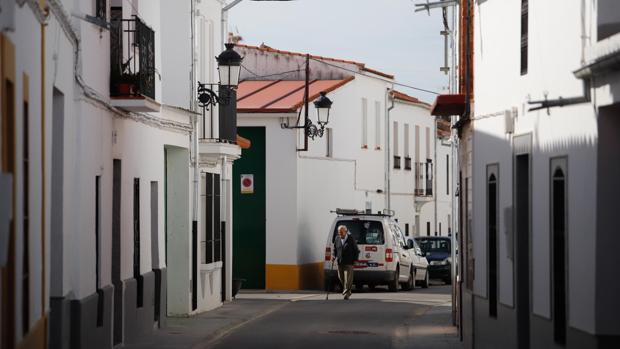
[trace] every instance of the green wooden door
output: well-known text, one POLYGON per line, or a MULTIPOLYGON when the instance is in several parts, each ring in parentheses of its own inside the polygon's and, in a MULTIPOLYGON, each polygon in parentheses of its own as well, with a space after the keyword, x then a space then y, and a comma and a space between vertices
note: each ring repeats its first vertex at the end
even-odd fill
POLYGON ((235 161, 233 167, 233 177, 232 182, 233 192, 233 277, 246 279, 242 288, 255 289, 265 289, 266 222, 265 163, 265 127, 238 127, 238 135, 251 140, 251 148, 242 150, 242 157, 235 161), (245 181, 244 192, 242 194, 242 177, 245 181), (248 185, 253 180, 253 191, 248 185))

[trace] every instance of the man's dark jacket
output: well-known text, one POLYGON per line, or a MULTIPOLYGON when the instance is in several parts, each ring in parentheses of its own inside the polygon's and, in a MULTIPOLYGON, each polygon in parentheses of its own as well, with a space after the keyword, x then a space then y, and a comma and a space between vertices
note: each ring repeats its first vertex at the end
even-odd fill
POLYGON ((353 265, 355 260, 357 260, 359 256, 359 250, 356 242, 352 235, 349 233, 346 240, 343 246, 341 239, 339 235, 336 235, 335 239, 334 244, 335 255, 337 259, 338 265, 353 265))

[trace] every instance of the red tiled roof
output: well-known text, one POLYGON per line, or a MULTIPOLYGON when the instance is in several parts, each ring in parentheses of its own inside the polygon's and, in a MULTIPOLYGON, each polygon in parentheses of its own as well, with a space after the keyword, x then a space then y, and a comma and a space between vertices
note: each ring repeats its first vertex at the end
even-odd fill
POLYGON ((394 90, 392 90, 391 94, 393 98, 399 100, 417 104, 420 104, 429 107, 431 106, 427 103, 422 101, 412 96, 410 96, 404 93, 394 90))
MULTIPOLYGON (((237 110, 241 113, 283 113, 296 112, 304 104, 304 91, 305 81, 296 80, 292 81, 276 80, 274 81, 242 81, 239 85, 237 92, 237 110)), ((319 94, 324 91, 328 93, 355 79, 351 77, 343 80, 315 80, 310 82, 309 89, 310 101, 318 98, 319 94)))
MULTIPOLYGON (((310 55, 310 59, 311 58, 324 61, 341 63, 357 65, 361 70, 390 79, 395 79, 394 75, 386 73, 366 67, 364 63, 354 61, 314 55, 310 55)), ((305 57, 307 55, 303 53, 281 50, 275 49, 265 45, 257 46, 242 44, 236 44, 236 47, 258 50, 258 51, 275 53, 280 54, 305 57)))

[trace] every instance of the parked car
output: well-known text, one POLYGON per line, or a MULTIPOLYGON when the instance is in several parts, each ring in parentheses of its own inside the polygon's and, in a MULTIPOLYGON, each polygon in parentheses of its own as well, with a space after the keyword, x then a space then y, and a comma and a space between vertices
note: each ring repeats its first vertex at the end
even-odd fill
POLYGON ((338 282, 336 262, 332 263, 333 249, 333 244, 337 235, 337 227, 344 224, 356 240, 360 251, 360 255, 354 266, 355 271, 354 280, 356 287, 367 285, 372 288, 377 285, 387 285, 390 291, 397 292, 399 285, 405 290, 413 289, 418 282, 422 287, 428 287, 429 277, 427 270, 428 263, 422 255, 422 251, 413 244, 407 243, 397 223, 389 214, 370 214, 353 210, 343 210, 339 209, 328 233, 326 244, 324 270, 326 287, 332 289, 338 282))
POLYGON ((430 278, 443 280, 447 284, 451 284, 452 279, 451 278, 451 239, 448 237, 416 237, 415 239, 429 263, 429 268, 430 278))

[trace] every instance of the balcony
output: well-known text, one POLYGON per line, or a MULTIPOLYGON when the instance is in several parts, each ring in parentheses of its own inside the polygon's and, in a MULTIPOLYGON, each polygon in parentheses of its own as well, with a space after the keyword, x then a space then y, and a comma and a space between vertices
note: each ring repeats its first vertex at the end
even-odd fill
POLYGON ((155 52, 154 31, 143 22, 139 17, 135 16, 131 19, 122 19, 122 10, 113 7, 111 13, 110 39, 111 43, 110 58, 111 69, 110 86, 110 95, 114 106, 128 111, 139 112, 156 112, 160 111, 160 106, 155 100, 155 52))

